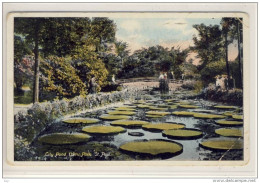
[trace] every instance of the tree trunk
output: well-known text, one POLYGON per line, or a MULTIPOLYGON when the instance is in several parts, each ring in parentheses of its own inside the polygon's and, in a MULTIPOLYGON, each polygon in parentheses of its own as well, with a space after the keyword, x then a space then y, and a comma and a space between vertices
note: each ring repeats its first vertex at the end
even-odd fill
POLYGON ((228 56, 228 46, 227 35, 227 31, 225 34, 225 50, 226 54, 225 55, 226 59, 225 57, 226 61, 226 67, 228 79, 227 86, 227 90, 229 90, 230 84, 230 73, 229 69, 228 56))
POLYGON ((35 46, 34 50, 35 60, 35 67, 34 78, 35 78, 34 82, 33 99, 33 103, 35 103, 39 102, 39 67, 40 63, 39 56, 39 39, 38 41, 39 34, 38 27, 36 24, 35 35, 35 46))
POLYGON ((238 56, 239 70, 239 76, 240 84, 241 86, 239 87, 243 88, 243 82, 242 73, 243 73, 241 65, 241 55, 240 40, 240 30, 239 21, 237 21, 237 31, 238 41, 237 39, 238 43, 238 56))

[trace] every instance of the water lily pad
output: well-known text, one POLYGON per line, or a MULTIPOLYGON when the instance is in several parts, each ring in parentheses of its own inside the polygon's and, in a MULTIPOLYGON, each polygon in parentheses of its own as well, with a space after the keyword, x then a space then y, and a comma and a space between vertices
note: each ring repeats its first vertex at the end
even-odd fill
POLYGON ((170 109, 174 109, 178 108, 178 105, 172 105, 171 104, 170 109))
POLYGON ((198 113, 194 113, 194 115, 192 115, 196 118, 205 119, 221 119, 226 118, 226 116, 220 115, 208 114, 198 113))
POLYGON ((128 135, 132 136, 136 136, 139 137, 144 136, 144 133, 138 132, 128 132, 128 135))
POLYGON ((219 151, 234 150, 239 150, 243 149, 243 141, 239 140, 226 140, 216 139, 212 139, 200 143, 199 145, 204 148, 207 149, 215 151, 219 151))
POLYGON ((90 134, 101 135, 111 135, 125 132, 126 131, 125 129, 121 127, 105 126, 93 126, 89 127, 85 127, 81 130, 83 131, 90 134))
POLYGON ((183 150, 183 146, 180 144, 172 141, 158 140, 152 140, 148 141, 141 141, 131 142, 124 144, 121 147, 120 145, 120 150, 135 154, 139 154, 149 156, 165 156, 163 157, 170 155, 172 156, 181 154, 183 150))
POLYGON ((136 112, 128 111, 110 111, 112 112, 108 112, 108 114, 113 115, 134 115, 135 113, 136 112))
POLYGON ((63 120, 64 123, 76 124, 81 123, 87 124, 91 124, 99 122, 99 121, 98 119, 90 118, 71 118, 63 120))
POLYGON ((152 106, 148 105, 139 105, 136 107, 141 108, 150 108, 152 106))
POLYGON ((116 120, 129 119, 130 117, 131 116, 121 115, 104 115, 100 116, 101 119, 108 120, 116 120))
POLYGON ((167 109, 169 108, 165 108, 152 106, 148 108, 151 110, 162 111, 168 110, 167 109))
POLYGON ((178 123, 153 123, 145 125, 144 125, 141 127, 145 130, 152 131, 156 131, 154 132, 160 131, 172 129, 177 129, 184 128, 185 126, 184 124, 178 123))
POLYGON ((163 116, 168 115, 171 113, 169 112, 155 111, 150 111, 146 112, 146 114, 151 115, 155 115, 159 116, 159 115, 163 116))
POLYGON ((178 106, 182 108, 193 109, 198 108, 198 106, 192 105, 180 105, 178 106))
POLYGON ((214 106, 214 108, 221 109, 236 109, 238 107, 232 106, 214 106))
POLYGON ((233 121, 219 120, 221 121, 217 121, 216 123, 223 126, 242 126, 243 124, 243 122, 239 121, 233 121))
POLYGON ((137 109, 130 107, 119 107, 114 109, 117 111, 134 111, 137 109))
POLYGON ((202 137, 203 135, 203 134, 200 130, 194 129, 190 129, 185 128, 181 129, 175 129, 167 130, 163 131, 163 135, 169 138, 176 139, 184 140, 187 139, 185 140, 192 139, 197 139, 202 137))
POLYGON ((243 120, 243 115, 232 115, 232 118, 235 119, 239 120, 243 120))
POLYGON ((174 115, 181 116, 192 116, 193 118, 194 112, 184 111, 176 111, 171 113, 174 115))
POLYGON ((229 137, 242 137, 242 135, 243 137, 242 130, 234 128, 231 129, 227 128, 223 128, 221 129, 217 129, 216 128, 215 133, 220 135, 222 136, 229 137))
POLYGON ((56 145, 60 145, 75 144, 82 142, 87 142, 89 140, 90 136, 86 134, 80 133, 71 133, 73 134, 65 133, 52 133, 54 134, 49 134, 39 137, 39 142, 46 144, 56 145))
POLYGON ((149 122, 145 121, 129 120, 117 120, 119 121, 115 121, 111 123, 111 125, 116 126, 121 126, 130 128, 141 127, 142 125, 149 124, 149 122))
POLYGON ((160 118, 165 116, 159 115, 146 115, 146 117, 151 118, 160 118))
POLYGON ((167 99, 163 101, 167 102, 173 102, 177 100, 175 99, 167 99))
POLYGON ((223 115, 231 117, 233 117, 231 116, 235 114, 232 112, 224 112, 223 115))

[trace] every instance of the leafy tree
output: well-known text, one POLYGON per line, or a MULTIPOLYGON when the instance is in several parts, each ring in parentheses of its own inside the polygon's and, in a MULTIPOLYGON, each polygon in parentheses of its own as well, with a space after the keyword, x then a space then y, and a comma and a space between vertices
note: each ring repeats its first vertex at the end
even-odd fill
POLYGON ((33 101, 34 103, 39 101, 39 76, 40 78, 39 67, 40 63, 39 56, 39 46, 43 41, 43 35, 45 31, 44 26, 44 18, 15 18, 14 21, 14 32, 20 34, 24 35, 26 40, 28 43, 32 43, 34 46, 33 52, 34 52, 35 65, 34 78, 34 91, 33 89, 34 94, 33 101))
POLYGON ((70 61, 65 59, 61 57, 54 56, 50 56, 43 61, 41 63, 41 72, 43 76, 42 79, 43 84, 42 86, 44 91, 49 93, 53 93, 61 98, 62 97, 66 97, 68 98, 73 97, 79 95, 85 95, 86 93, 86 86, 82 81, 78 75, 76 69, 71 65, 70 61))
POLYGON ((223 28, 221 29, 224 31, 226 39, 227 39, 227 36, 230 40, 230 42, 226 42, 226 50, 228 45, 228 44, 232 43, 235 40, 237 40, 238 50, 238 68, 237 70, 239 78, 237 79, 241 82, 237 84, 237 86, 242 87, 242 75, 243 75, 241 63, 242 61, 242 51, 241 47, 243 40, 242 40, 243 38, 242 19, 238 18, 224 17, 226 18, 222 18, 221 23, 223 28))
POLYGON ((107 81, 108 72, 103 62, 99 57, 97 53, 92 49, 91 50, 92 47, 86 44, 77 50, 77 54, 72 57, 73 61, 73 65, 76 69, 79 76, 84 83, 88 86, 91 78, 94 76, 96 79, 98 86, 97 91, 100 91, 102 86, 105 86, 107 81))
POLYGON ((25 55, 31 55, 32 53, 30 49, 30 45, 27 44, 25 40, 23 40, 20 36, 16 35, 14 35, 14 80, 17 91, 18 93, 20 89, 26 82, 28 83, 30 79, 32 79, 33 72, 31 70, 34 64, 34 60, 31 57, 27 56, 25 58, 25 55))
POLYGON ((198 69, 201 70, 208 64, 215 61, 218 61, 223 57, 224 53, 223 54, 224 48, 222 38, 222 33, 218 25, 213 25, 207 26, 203 24, 199 24, 201 25, 193 25, 194 28, 199 32, 198 37, 193 37, 194 44, 195 46, 191 48, 191 50, 196 52, 201 60, 201 65, 198 66, 198 69))

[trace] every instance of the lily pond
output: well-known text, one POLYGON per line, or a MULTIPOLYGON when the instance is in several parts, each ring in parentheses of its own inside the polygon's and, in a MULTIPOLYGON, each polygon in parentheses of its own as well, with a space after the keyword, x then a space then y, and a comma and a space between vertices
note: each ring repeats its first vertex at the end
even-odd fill
POLYGON ((180 92, 173 95, 148 95, 115 107, 109 107, 90 112, 81 113, 55 122, 45 129, 32 144, 35 151, 35 160, 48 161, 69 161, 104 160, 162 160, 180 161, 187 160, 191 161, 206 160, 243 160, 243 112, 241 107, 235 106, 230 106, 201 99, 188 99, 182 100, 180 92))

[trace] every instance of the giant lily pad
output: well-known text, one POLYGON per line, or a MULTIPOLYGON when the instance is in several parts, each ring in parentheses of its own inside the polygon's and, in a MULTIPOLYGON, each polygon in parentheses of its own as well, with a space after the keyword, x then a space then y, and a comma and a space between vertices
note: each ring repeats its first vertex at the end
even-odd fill
POLYGON ((108 120, 116 120, 129 119, 130 117, 131 116, 121 115, 104 115, 100 116, 101 119, 108 120))
POLYGON ((171 109, 175 109, 179 106, 177 105, 171 105, 170 107, 171 109))
POLYGON ((185 126, 184 124, 178 123, 154 123, 150 124, 144 125, 141 127, 145 130, 157 132, 160 131, 172 129, 177 129, 184 128, 185 126))
POLYGON ((169 138, 176 139, 183 139, 181 140, 188 139, 195 139, 200 138, 204 135, 203 134, 200 130, 194 129, 190 129, 184 128, 182 129, 175 129, 167 130, 163 131, 163 135, 169 138))
POLYGON ((227 128, 223 128, 221 129, 217 129, 216 128, 215 133, 221 135, 221 136, 230 137, 242 137, 243 135, 241 130, 239 129, 233 129, 235 128, 231 129, 227 128))
POLYGON ((232 115, 232 118, 235 119, 239 120, 243 120, 243 115, 232 115))
POLYGON ((145 121, 129 120, 117 120, 119 121, 115 121, 111 123, 111 125, 116 126, 121 126, 131 128, 141 127, 143 125, 148 124, 150 123, 145 121))
POLYGON ((161 118, 165 116, 160 115, 146 115, 146 117, 151 118, 161 118))
POLYGON ((89 127, 85 127, 81 130, 83 131, 90 134, 101 135, 111 135, 125 132, 126 131, 125 129, 121 127, 105 126, 93 126, 89 127))
POLYGON ((135 108, 129 107, 119 107, 114 110, 118 111, 135 111, 135 108))
POLYGON ((152 106, 148 108, 151 110, 162 111, 168 110, 167 109, 169 108, 158 107, 152 106))
POLYGON ((228 140, 216 139, 212 139, 200 143, 199 145, 204 148, 207 149, 215 151, 220 151, 235 150, 239 150, 243 149, 243 141, 239 140, 228 140))
POLYGON ((243 122, 239 121, 233 121, 219 120, 221 121, 217 121, 216 123, 223 126, 242 126, 243 124, 243 122))
POLYGON ((169 113, 171 112, 167 112, 155 111, 149 111, 147 112, 146 113, 146 114, 151 115, 159 115, 163 116, 171 114, 169 113))
POLYGON ((99 121, 98 119, 88 118, 71 118, 63 120, 64 123, 76 124, 81 123, 87 124, 91 124, 99 122, 99 121))
POLYGON ((194 114, 194 112, 184 111, 176 111, 174 112, 171 113, 178 116, 193 116, 194 114))
POLYGON ((232 112, 224 112, 223 115, 231 117, 233 117, 231 116, 235 114, 232 112))
POLYGON ((90 136, 86 134, 80 133, 71 133, 73 134, 65 133, 52 133, 54 134, 49 134, 41 136, 38 140, 42 143, 47 144, 55 145, 59 145, 76 144, 82 142, 87 142, 89 140, 90 136))
POLYGON ((145 108, 143 109, 147 108, 150 108, 152 106, 148 105, 139 105, 136 107, 141 108, 145 108))
POLYGON ((194 113, 194 115, 192 115, 196 118, 205 119, 221 119, 226 118, 226 116, 220 115, 208 114, 198 113, 194 113))
POLYGON ((181 154, 183 150, 183 146, 180 144, 175 142, 162 140, 151 140, 149 141, 143 141, 131 142, 124 144, 121 147, 120 145, 120 150, 131 153, 136 154, 144 155, 149 156, 153 156, 151 157, 157 156, 168 157, 169 155, 172 156, 181 154))
POLYGON ((232 106, 214 106, 214 108, 221 109, 236 109, 238 107, 232 106))
POLYGON ((108 112, 108 114, 113 115, 134 115, 135 113, 136 112, 128 111, 110 111, 112 112, 108 112))
POLYGON ((198 106, 192 105, 180 105, 178 106, 182 108, 193 109, 198 108, 198 106))

